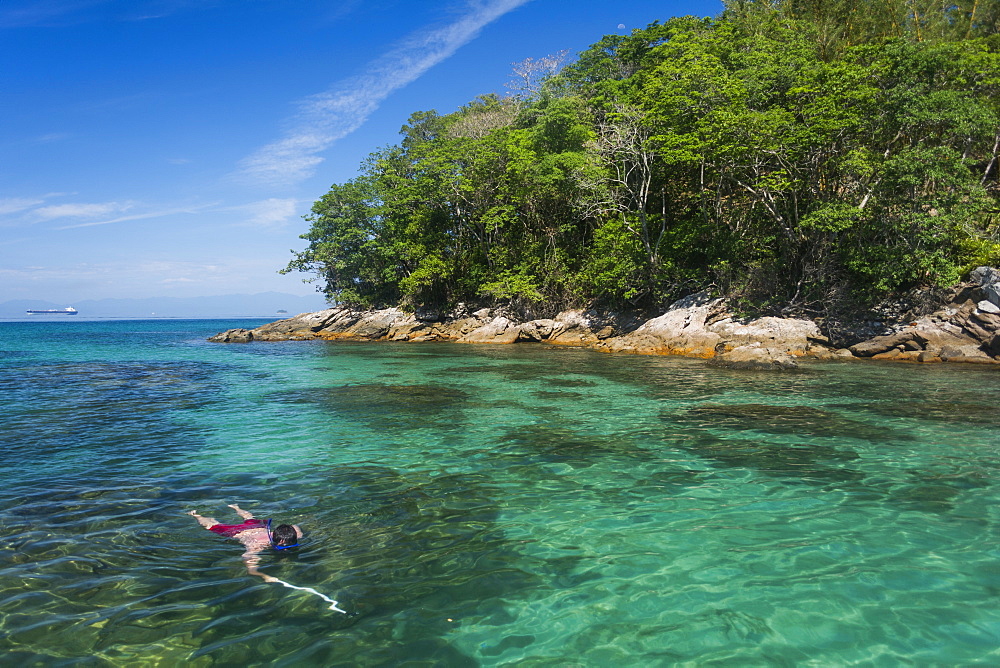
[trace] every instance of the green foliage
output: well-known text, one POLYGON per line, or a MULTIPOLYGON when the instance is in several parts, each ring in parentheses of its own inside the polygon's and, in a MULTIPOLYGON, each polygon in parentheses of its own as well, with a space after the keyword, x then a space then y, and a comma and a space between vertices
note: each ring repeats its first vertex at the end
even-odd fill
POLYGON ((368 306, 389 304, 445 306, 460 301, 503 301, 537 313, 596 302, 613 306, 654 307, 711 284, 773 309, 817 312, 837 308, 837 300, 870 303, 920 284, 947 284, 973 264, 999 261, 1000 41, 996 3, 895 0, 872 4, 858 0, 733 0, 719 19, 678 18, 621 36, 606 36, 528 97, 481 96, 453 113, 417 112, 403 125, 401 144, 371 154, 358 178, 335 186, 313 207, 305 251, 296 252, 285 271, 313 271, 330 298, 368 306))
POLYGON ((645 285, 643 253, 638 239, 630 233, 623 221, 613 218, 596 230, 588 255, 579 274, 578 279, 585 291, 600 300, 612 302, 619 300, 631 301, 640 296, 645 285))
POLYGON ((482 293, 503 301, 518 300, 524 300, 528 302, 538 302, 543 300, 544 296, 537 287, 534 276, 528 272, 512 270, 508 270, 501 273, 497 280, 484 283, 481 287, 482 293))

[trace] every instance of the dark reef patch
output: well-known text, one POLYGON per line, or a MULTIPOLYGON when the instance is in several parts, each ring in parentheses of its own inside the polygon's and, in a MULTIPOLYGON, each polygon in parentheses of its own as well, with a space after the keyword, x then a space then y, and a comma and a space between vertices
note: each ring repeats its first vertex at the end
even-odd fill
POLYGON ((691 428, 679 435, 672 435, 666 443, 725 467, 754 470, 764 475, 813 484, 850 483, 862 480, 864 475, 855 469, 829 465, 838 462, 848 462, 860 458, 856 452, 826 444, 805 442, 789 444, 757 439, 721 438, 705 430, 691 428))
POLYGON ((445 422, 461 421, 463 409, 468 407, 470 394, 460 389, 440 384, 391 384, 367 383, 287 392, 273 398, 279 402, 315 404, 331 412, 353 420, 363 422, 380 429, 414 429, 438 426, 445 422))
POLYGON ((760 404, 702 404, 677 415, 664 414, 664 418, 678 424, 695 428, 740 431, 757 431, 775 434, 785 434, 809 437, 851 438, 872 441, 898 440, 903 436, 892 430, 844 417, 835 412, 807 406, 791 406, 760 404))
POLYGON ((549 377, 544 379, 544 382, 548 385, 556 387, 568 388, 587 387, 592 387, 597 385, 596 381, 580 378, 549 377))
POLYGON ((578 468, 588 467, 598 462, 607 463, 608 459, 637 461, 651 459, 653 454, 637 446, 627 434, 603 435, 588 434, 550 423, 540 423, 508 429, 504 435, 498 439, 495 454, 507 458, 514 457, 523 458, 523 462, 566 463, 578 468))
POLYGON ((540 390, 532 393, 532 397, 543 400, 554 400, 579 399, 585 397, 586 395, 579 392, 560 390, 540 390))
POLYGON ((922 396, 918 399, 908 400, 904 399, 898 400, 875 402, 861 406, 853 405, 845 407, 856 411, 862 409, 886 417, 932 421, 940 423, 963 424, 1000 429, 1000 404, 995 397, 978 397, 978 401, 959 398, 949 398, 945 399, 922 396))

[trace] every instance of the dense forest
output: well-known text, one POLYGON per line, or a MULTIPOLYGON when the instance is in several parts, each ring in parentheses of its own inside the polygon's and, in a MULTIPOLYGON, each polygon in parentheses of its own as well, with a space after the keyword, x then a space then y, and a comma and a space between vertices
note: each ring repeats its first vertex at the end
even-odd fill
POLYGON ((546 315, 570 306, 655 310, 689 293, 710 287, 755 311, 820 316, 867 308, 913 287, 950 284, 973 265, 1000 263, 1000 1, 989 0, 732 0, 718 18, 674 18, 625 35, 607 35, 569 63, 562 54, 517 63, 510 95, 484 94, 453 113, 415 112, 401 131, 401 142, 371 153, 353 180, 333 186, 312 208, 306 246, 283 270, 314 272, 329 299, 360 306, 449 307, 459 302, 508 305, 525 314, 546 315))

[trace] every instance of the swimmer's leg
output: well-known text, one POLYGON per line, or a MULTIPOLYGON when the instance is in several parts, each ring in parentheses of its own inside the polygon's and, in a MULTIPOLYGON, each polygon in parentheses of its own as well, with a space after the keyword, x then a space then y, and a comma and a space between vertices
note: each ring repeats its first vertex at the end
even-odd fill
POLYGON ((236 504, 229 504, 228 507, 232 508, 239 516, 245 520, 254 519, 254 515, 251 513, 242 509, 236 504))
POLYGON ((198 514, 196 510, 192 510, 187 513, 195 518, 204 528, 209 529, 213 526, 220 524, 214 518, 206 517, 198 514))

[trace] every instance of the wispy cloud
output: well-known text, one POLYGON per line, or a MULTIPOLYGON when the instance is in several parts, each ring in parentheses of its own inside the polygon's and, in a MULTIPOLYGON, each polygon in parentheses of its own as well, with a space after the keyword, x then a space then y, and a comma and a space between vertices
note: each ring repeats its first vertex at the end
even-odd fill
MULTIPOLYGON (((54 198, 65 197, 71 193, 51 193, 34 198, 0 198, 0 227, 14 228, 19 227, 29 228, 46 223, 49 230, 65 230, 160 218, 174 215, 193 214, 219 207, 218 202, 159 208, 141 202, 131 201, 48 203, 54 198)), ((243 210, 260 226, 276 226, 283 215, 287 219, 290 209, 293 214, 297 202, 286 203, 281 200, 265 200, 256 204, 230 208, 243 210)))
MULTIPOLYGON (((68 196, 72 193, 61 193, 55 192, 29 197, 18 197, 0 198, 0 227, 10 228, 15 227, 29 227, 34 224, 52 219, 53 215, 40 214, 39 211, 52 213, 52 206, 43 206, 52 199, 68 196)), ((80 210, 78 205, 73 205, 65 211, 69 213, 80 210)))
POLYGON ((129 8, 130 12, 123 15, 126 20, 138 21, 162 18, 190 8, 202 9, 219 4, 220 0, 146 0, 140 3, 133 0, 134 5, 129 8))
POLYGON ((32 197, 0 198, 0 226, 29 226, 62 218, 82 218, 106 216, 127 210, 133 204, 116 202, 94 203, 71 203, 49 204, 53 198, 63 198, 74 194, 54 192, 32 197))
POLYGON ((82 11, 107 3, 109 0, 30 0, 25 2, 19 2, 16 7, 6 3, 0 7, 0 28, 13 28, 33 26, 63 25, 68 22, 82 11))
POLYGON ((0 28, 53 27, 78 24, 109 17, 115 20, 134 21, 161 18, 186 9, 202 9, 217 4, 220 0, 132 0, 126 3, 121 3, 116 0, 20 0, 15 7, 10 0, 0 3, 0 28))
POLYGON ((0 215, 7 215, 22 212, 44 203, 44 199, 12 198, 0 198, 0 215))
POLYGON ((244 224, 253 227, 273 229, 279 229, 285 227, 296 215, 299 200, 292 198, 270 198, 233 208, 245 217, 244 224))
POLYGON ((195 207, 172 208, 172 209, 152 211, 107 219, 62 226, 54 228, 57 230, 64 230, 106 225, 139 220, 145 220, 181 214, 195 214, 215 204, 195 207))
POLYGON ((52 132, 29 139, 26 141, 36 144, 48 144, 63 141, 71 137, 70 133, 60 132, 52 132))
POLYGON ((209 285, 226 277, 229 272, 236 276, 248 275, 247 265, 253 264, 240 259, 230 260, 220 263, 211 263, 191 261, 166 261, 158 260, 125 262, 119 261, 103 263, 97 262, 62 263, 45 266, 31 265, 16 267, 0 267, 0 280, 10 283, 20 283, 32 285, 69 283, 75 288, 83 286, 118 287, 122 285, 187 284, 202 284, 209 285))
POLYGON ((34 210, 33 214, 42 221, 64 218, 87 218, 107 216, 112 214, 127 211, 134 205, 130 203, 108 202, 106 203, 69 203, 40 207, 34 210))
POLYGON ((325 92, 306 99, 300 103, 300 112, 293 122, 293 128, 283 138, 260 149, 240 163, 240 174, 256 182, 278 185, 295 183, 310 177, 323 158, 319 155, 337 140, 349 134, 362 125, 390 94, 417 79, 429 69, 452 55, 461 47, 477 37, 483 27, 531 0, 470 0, 466 12, 450 24, 416 32, 398 46, 372 62, 363 74, 341 81, 325 92))

